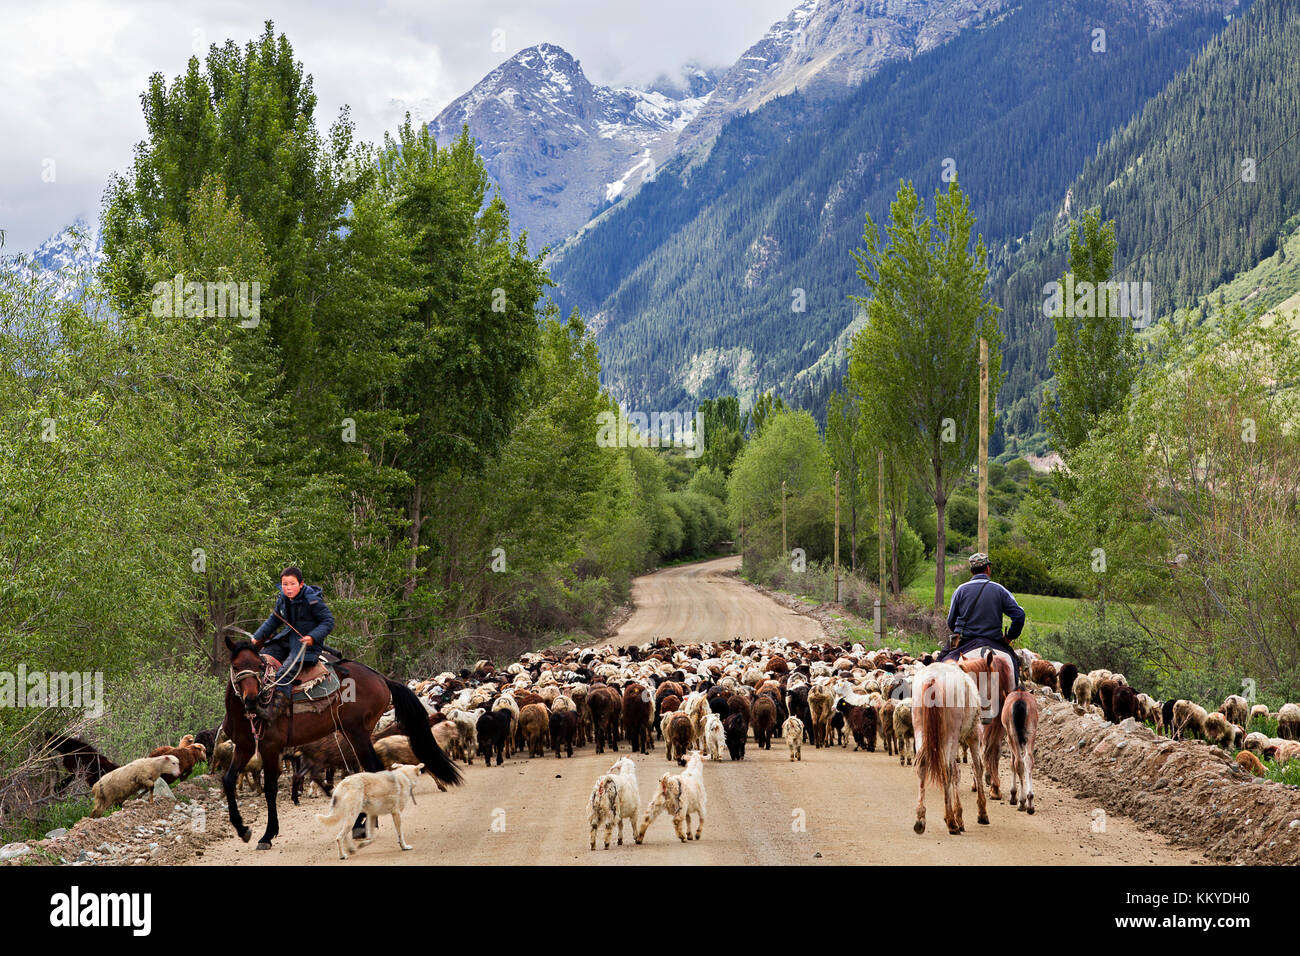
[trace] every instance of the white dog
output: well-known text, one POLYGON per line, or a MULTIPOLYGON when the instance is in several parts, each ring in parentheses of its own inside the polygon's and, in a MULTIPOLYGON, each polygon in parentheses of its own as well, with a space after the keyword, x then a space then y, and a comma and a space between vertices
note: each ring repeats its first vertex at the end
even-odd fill
POLYGON ((630 820, 632 833, 636 843, 640 844, 643 840, 637 829, 637 820, 640 810, 639 790, 634 762, 630 758, 624 757, 615 762, 608 773, 598 779, 591 794, 589 804, 589 820, 591 828, 591 850, 595 849, 598 829, 604 825, 604 848, 608 850, 615 822, 618 828, 618 844, 623 846, 623 826, 625 820, 630 820))
POLYGON ((353 774, 341 780, 334 790, 328 814, 317 814, 315 819, 331 828, 337 828, 335 837, 341 859, 345 859, 357 849, 352 837, 353 822, 361 812, 366 814, 365 839, 370 839, 378 814, 391 813, 401 850, 414 849, 404 841, 401 826, 401 813, 408 801, 415 805, 414 786, 423 768, 423 763, 414 765, 400 764, 388 771, 353 774))
POLYGON ((725 734, 721 717, 714 713, 709 713, 705 719, 704 724, 704 742, 710 760, 721 760, 721 754, 725 749, 725 734))
POLYGON ((641 844, 648 827, 658 815, 666 810, 672 814, 675 831, 682 842, 692 839, 699 841, 706 810, 706 796, 703 780, 703 754, 697 750, 688 753, 686 770, 676 775, 666 773, 660 778, 659 787, 642 822, 636 841, 641 844), (694 834, 691 833, 690 818, 693 813, 697 821, 694 834))

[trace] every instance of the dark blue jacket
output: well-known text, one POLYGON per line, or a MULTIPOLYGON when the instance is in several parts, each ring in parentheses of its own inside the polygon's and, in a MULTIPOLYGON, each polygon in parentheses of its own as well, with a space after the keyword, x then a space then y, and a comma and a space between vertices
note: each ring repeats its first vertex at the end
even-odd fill
POLYGON ((280 629, 283 629, 270 640, 292 637, 292 633, 283 623, 282 618, 304 636, 312 636, 315 647, 319 650, 325 637, 333 630, 335 621, 324 601, 321 588, 305 584, 293 600, 288 599, 281 588, 275 606, 275 611, 257 630, 253 636, 254 641, 261 642, 280 629))
POLYGON ((955 590, 951 602, 948 623, 949 630, 966 638, 984 638, 1002 641, 1002 618, 1004 614, 1012 621, 1005 639, 1009 643, 1021 633, 1025 620, 1025 613, 1008 590, 996 582, 992 582, 986 573, 974 575, 955 590))

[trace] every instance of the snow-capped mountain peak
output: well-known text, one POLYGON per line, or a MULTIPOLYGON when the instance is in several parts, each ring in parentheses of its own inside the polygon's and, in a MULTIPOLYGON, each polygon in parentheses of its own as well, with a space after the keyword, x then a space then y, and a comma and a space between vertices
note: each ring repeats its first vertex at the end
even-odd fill
POLYGON ((472 89, 452 103, 430 125, 437 141, 445 145, 467 125, 492 176, 511 211, 512 223, 527 230, 534 247, 564 238, 586 223, 599 207, 636 187, 672 150, 680 131, 687 127, 711 96, 715 75, 695 65, 687 69, 680 84, 662 78, 649 88, 592 85, 577 59, 559 46, 544 43, 519 51, 488 74, 472 89))
POLYGON ((94 269, 102 260, 102 235, 97 217, 83 215, 77 217, 69 226, 53 235, 40 244, 32 254, 32 258, 45 269, 56 270, 71 268, 94 269))
POLYGON ((37 247, 30 256, 16 255, 0 256, 0 269, 36 279, 58 299, 84 299, 87 288, 104 257, 101 229, 97 217, 83 215, 77 217, 71 224, 48 238, 37 247))

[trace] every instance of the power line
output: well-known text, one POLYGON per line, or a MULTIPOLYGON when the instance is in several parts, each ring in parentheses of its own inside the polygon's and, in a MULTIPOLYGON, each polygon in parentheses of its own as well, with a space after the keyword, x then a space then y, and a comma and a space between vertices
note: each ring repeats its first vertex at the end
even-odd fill
MULTIPOLYGON (((1121 275, 1144 258, 1148 254, 1167 242, 1171 237, 1235 187, 1246 182, 1237 174, 1226 186, 1171 229, 1160 239, 1150 245, 1138 256, 1130 260, 1116 276, 1121 275)), ((1300 127, 1256 162, 1256 171, 1272 157, 1300 134, 1300 127)))

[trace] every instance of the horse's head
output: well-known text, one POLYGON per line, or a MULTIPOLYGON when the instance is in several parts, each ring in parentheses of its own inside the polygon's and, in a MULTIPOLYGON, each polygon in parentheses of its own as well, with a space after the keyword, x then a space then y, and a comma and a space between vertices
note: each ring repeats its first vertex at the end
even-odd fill
POLYGON ((261 687, 260 679, 264 670, 264 663, 250 640, 232 641, 227 635, 225 642, 230 654, 230 682, 237 695, 242 699, 246 711, 251 713, 256 704, 261 687))

